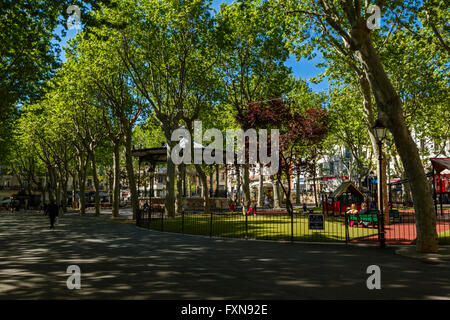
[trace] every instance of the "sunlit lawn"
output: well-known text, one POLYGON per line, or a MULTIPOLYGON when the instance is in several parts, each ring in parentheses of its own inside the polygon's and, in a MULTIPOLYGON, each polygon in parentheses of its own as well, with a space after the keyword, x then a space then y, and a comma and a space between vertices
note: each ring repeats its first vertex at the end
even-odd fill
MULTIPOLYGON (((241 215, 233 215, 227 214, 221 215, 213 214, 212 233, 210 230, 211 220, 211 216, 203 214, 186 215, 184 218, 184 233, 189 234, 208 235, 225 237, 245 238, 246 230, 245 216, 241 215)), ((288 216, 272 216, 257 215, 247 217, 247 230, 249 238, 260 239, 287 240, 291 240, 291 218, 288 216)), ((325 223, 325 230, 308 230, 308 218, 304 216, 294 216, 293 231, 293 236, 294 240, 325 241, 345 241, 345 231, 344 218, 333 218, 327 217, 325 223)), ((169 232, 182 232, 182 217, 166 218, 163 221, 163 230, 169 232)), ((366 228, 360 227, 349 227, 349 238, 352 239, 377 234, 377 229, 373 227, 366 228)), ((161 219, 152 220, 149 226, 153 229, 161 230, 161 219)))
POLYGON ((447 231, 443 231, 439 233, 438 232, 439 242, 441 244, 446 244, 446 245, 450 244, 450 230, 445 230, 447 231))

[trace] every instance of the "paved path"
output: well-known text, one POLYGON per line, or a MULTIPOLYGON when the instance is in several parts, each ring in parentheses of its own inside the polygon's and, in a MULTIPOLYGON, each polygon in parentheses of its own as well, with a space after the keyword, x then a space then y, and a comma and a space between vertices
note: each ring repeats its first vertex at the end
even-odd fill
POLYGON ((47 218, 41 215, 26 213, 0 213, 0 299, 236 299, 450 299, 450 264, 427 264, 417 260, 394 254, 393 248, 383 251, 374 247, 269 242, 206 238, 156 232, 138 228, 130 224, 113 222, 107 217, 83 217, 68 214, 61 218, 56 230, 49 230, 47 218), (366 286, 366 267, 373 264, 381 266, 381 290, 368 290, 366 286), (73 264, 79 265, 82 273, 80 290, 68 290, 66 286, 66 268, 73 264))

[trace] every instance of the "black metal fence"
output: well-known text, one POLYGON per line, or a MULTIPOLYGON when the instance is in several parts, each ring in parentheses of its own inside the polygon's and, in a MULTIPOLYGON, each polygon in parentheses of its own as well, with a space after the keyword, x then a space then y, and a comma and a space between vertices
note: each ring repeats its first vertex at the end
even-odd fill
MULTIPOLYGON (((291 215, 284 211, 258 208, 249 214, 244 214, 238 209, 234 212, 227 210, 213 210, 207 215, 202 208, 184 211, 174 217, 165 216, 163 206, 153 206, 147 210, 142 210, 137 219, 137 225, 141 227, 160 231, 199 235, 214 237, 223 237, 249 239, 296 241, 360 243, 370 243, 379 244, 381 236, 381 218, 378 211, 362 216, 343 214, 325 214, 310 212, 296 211, 291 215)), ((384 236, 387 244, 413 244, 416 238, 416 228, 414 212, 403 210, 391 210, 388 221, 384 222, 384 236)), ((450 244, 450 210, 448 209, 436 215, 436 227, 442 244, 450 244)))
MULTIPOLYGON (((228 210, 213 210, 207 215, 202 208, 182 212, 174 217, 165 216, 163 206, 155 206, 150 209, 141 211, 137 223, 141 227, 160 231, 199 235, 214 237, 223 237, 251 239, 322 242, 369 243, 380 244, 381 228, 380 229, 381 218, 377 210, 369 214, 362 216, 343 214, 328 215, 319 213, 296 211, 291 215, 284 211, 257 208, 255 212, 244 215, 241 211, 232 212, 228 210)), ((416 229, 414 213, 402 210, 392 210, 389 215, 389 221, 385 221, 384 229, 386 244, 413 244, 416 238, 416 229)), ((440 237, 441 243, 450 243, 450 209, 436 215, 437 231, 440 237)))

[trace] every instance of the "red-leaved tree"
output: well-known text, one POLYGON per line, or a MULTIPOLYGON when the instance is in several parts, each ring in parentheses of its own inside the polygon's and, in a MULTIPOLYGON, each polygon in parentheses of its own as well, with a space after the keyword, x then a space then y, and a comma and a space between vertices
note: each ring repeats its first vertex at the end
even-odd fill
MULTIPOLYGON (((279 129, 279 170, 276 175, 286 199, 286 208, 289 214, 293 216, 293 206, 291 200, 291 180, 294 168, 297 168, 302 165, 302 161, 309 148, 313 148, 321 142, 326 136, 328 132, 328 112, 322 108, 302 110, 296 107, 294 103, 290 102, 284 102, 280 99, 263 102, 250 102, 244 113, 238 114, 236 118, 240 125, 246 129, 252 128, 257 129, 279 129), (281 181, 284 180, 288 181, 286 188, 281 181)), ((267 143, 270 144, 270 135, 267 143)))

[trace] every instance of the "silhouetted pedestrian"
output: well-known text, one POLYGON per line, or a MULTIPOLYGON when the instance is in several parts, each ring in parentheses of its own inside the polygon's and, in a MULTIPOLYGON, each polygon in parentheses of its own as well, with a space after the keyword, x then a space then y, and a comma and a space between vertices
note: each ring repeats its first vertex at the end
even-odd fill
POLYGON ((48 215, 48 205, 49 204, 45 203, 43 205, 43 215, 48 215))
POLYGON ((59 212, 59 208, 56 204, 54 200, 52 200, 48 206, 47 210, 50 220, 50 229, 54 229, 55 228, 54 226, 55 220, 58 215, 59 212))

